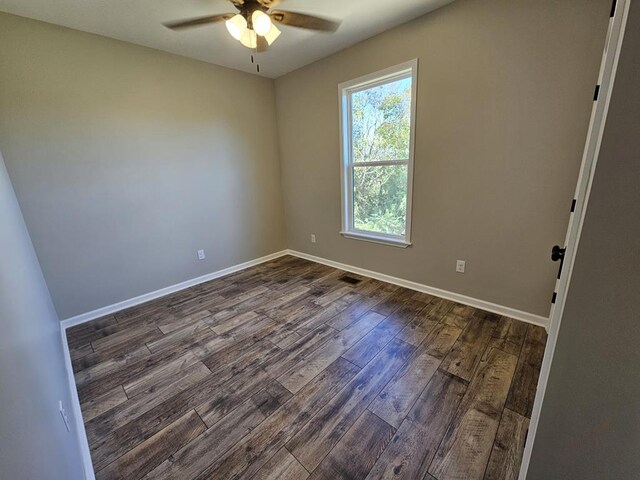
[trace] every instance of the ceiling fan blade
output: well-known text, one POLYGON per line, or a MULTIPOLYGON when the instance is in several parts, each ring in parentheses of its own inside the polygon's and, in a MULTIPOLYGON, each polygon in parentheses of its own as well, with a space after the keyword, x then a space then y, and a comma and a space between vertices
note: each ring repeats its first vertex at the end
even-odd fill
POLYGON ((268 9, 274 8, 275 7, 281 3, 281 0, 258 0, 259 3, 264 7, 268 9))
POLYGON ((192 27, 200 26, 223 21, 227 20, 233 17, 236 14, 230 13, 226 13, 224 14, 220 14, 201 17, 194 18, 186 20, 165 23, 164 25, 168 28, 175 30, 192 27))
POLYGON ((272 20, 278 23, 290 26, 307 29, 331 32, 335 31, 339 27, 340 22, 324 18, 309 15, 300 13, 279 10, 275 10, 269 13, 272 20))

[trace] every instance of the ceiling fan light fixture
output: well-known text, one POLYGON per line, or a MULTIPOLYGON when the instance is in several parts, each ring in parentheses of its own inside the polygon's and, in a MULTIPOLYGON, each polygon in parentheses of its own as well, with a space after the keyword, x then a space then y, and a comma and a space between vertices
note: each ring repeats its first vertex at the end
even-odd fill
POLYGON ((225 22, 226 27, 231 36, 237 40, 241 40, 244 34, 247 30, 247 23, 245 18, 241 14, 237 14, 225 22))
POLYGON ((272 24, 270 29, 264 36, 265 40, 267 41, 268 45, 270 45, 278 38, 281 33, 281 31, 273 24, 272 24))
POLYGON ((247 28, 243 33, 239 40, 245 47, 253 49, 257 48, 257 36, 255 31, 247 28))
POLYGON ((252 14, 251 20, 252 18, 253 29, 257 35, 265 36, 269 32, 272 27, 272 23, 270 17, 261 10, 255 10, 252 14))

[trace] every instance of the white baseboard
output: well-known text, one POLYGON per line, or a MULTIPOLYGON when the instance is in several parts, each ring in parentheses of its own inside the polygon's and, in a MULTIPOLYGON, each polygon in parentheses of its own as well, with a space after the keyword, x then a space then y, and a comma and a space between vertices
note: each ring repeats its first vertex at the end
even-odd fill
POLYGON ((214 279, 219 278, 256 265, 278 258, 287 254, 286 250, 278 252, 255 259, 217 271, 179 283, 123 301, 65 319, 61 321, 63 329, 69 328, 119 311, 127 308, 142 304, 161 297, 214 279))
POLYGON ((433 295, 477 308, 487 311, 519 320, 548 329, 549 319, 545 317, 538 315, 467 296, 418 283, 377 272, 357 267, 293 250, 286 250, 286 254, 354 273, 421 292, 433 295))
POLYGON ((70 352, 66 336, 66 328, 61 325, 61 339, 65 364, 65 368, 70 389, 71 409, 73 416, 73 425, 80 449, 84 472, 84 476, 85 480, 95 480, 95 476, 91 457, 90 450, 85 428, 78 394, 74 376, 70 352))

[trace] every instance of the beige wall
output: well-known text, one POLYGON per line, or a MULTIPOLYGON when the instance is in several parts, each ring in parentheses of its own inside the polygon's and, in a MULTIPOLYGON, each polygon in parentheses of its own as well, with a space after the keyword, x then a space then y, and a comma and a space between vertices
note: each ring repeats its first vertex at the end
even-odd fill
POLYGON ((527 478, 531 480, 565 479, 569 480, 638 479, 640 470, 640 321, 640 189, 638 185, 640 171, 640 2, 632 0, 602 143, 556 347, 527 478))
POLYGON ((610 0, 575 0, 567 3, 553 0, 458 0, 450 5, 276 80, 276 90, 288 248, 384 273, 540 315, 547 315, 557 267, 549 258, 551 246, 564 239, 587 128, 608 19, 610 0), (337 84, 413 58, 419 59, 412 245, 406 250, 342 238, 340 232, 339 148, 337 84), (467 260, 467 274, 455 273, 455 259, 467 260), (317 235, 316 245, 309 242, 311 232, 317 235))
POLYGON ((70 393, 62 350, 60 326, 2 158, 0 152, 0 321, 2 328, 0 338, 0 477, 4 479, 34 479, 67 480, 84 478, 76 431, 67 432, 58 409, 58 400, 64 401, 72 425, 77 420, 72 417, 70 393))
POLYGON ((0 13, 0 143, 11 178, 56 307, 61 318, 79 314, 277 251, 285 248, 273 81, 239 72, 94 35, 0 13), (195 251, 205 248, 208 259, 198 262, 195 251))

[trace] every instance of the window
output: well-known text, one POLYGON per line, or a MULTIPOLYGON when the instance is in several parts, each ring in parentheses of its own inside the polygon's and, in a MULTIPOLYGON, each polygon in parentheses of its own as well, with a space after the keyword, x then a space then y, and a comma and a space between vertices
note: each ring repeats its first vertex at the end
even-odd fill
POLYGON ((410 245, 411 201, 413 162, 417 59, 409 62, 339 85, 340 104, 341 141, 342 221, 342 236, 405 247, 410 245))

